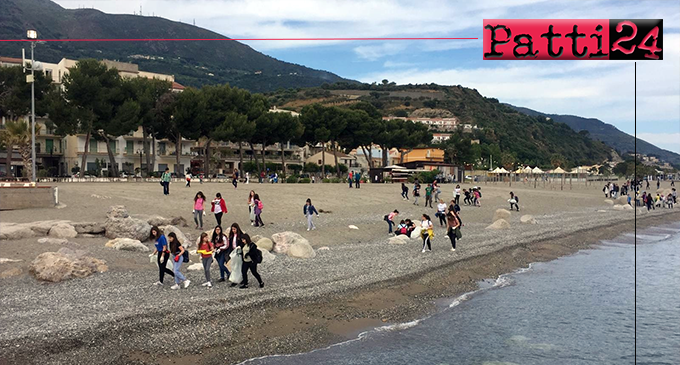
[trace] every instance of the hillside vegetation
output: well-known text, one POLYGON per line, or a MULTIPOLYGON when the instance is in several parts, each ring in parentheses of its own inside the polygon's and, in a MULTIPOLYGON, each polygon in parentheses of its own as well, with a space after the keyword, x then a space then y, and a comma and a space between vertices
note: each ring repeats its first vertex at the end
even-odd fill
MULTIPOLYGON (((48 42, 37 47, 36 52, 38 60, 57 63, 64 57, 75 59, 91 58, 116 60, 139 64, 140 70, 176 75, 176 81, 187 86, 201 86, 205 84, 221 84, 226 83, 254 92, 272 91, 281 88, 318 86, 325 82, 331 83, 345 80, 335 74, 281 61, 258 52, 246 45, 233 41, 193 41, 141 42, 48 42)), ((192 39, 229 39, 222 35, 194 26, 157 17, 107 14, 91 9, 65 9, 50 0, 1 0, 0 5, 0 39, 25 39, 27 29, 37 29, 41 39, 169 39, 173 38, 192 39)), ((0 56, 20 58, 22 47, 28 44, 13 42, 0 42, 0 56)))
MULTIPOLYGON (((479 130, 457 136, 467 140, 478 139, 481 144, 473 146, 455 161, 481 165, 492 155, 496 165, 503 160, 510 166, 511 162, 523 164, 549 166, 558 164, 564 167, 587 164, 601 163, 609 158, 611 149, 601 142, 591 139, 583 133, 578 133, 567 125, 541 116, 529 116, 499 102, 495 99, 482 96, 475 90, 460 86, 420 85, 399 85, 385 82, 381 84, 360 84, 338 83, 315 88, 303 89, 291 89, 267 94, 273 104, 286 108, 299 110, 306 105, 316 103, 327 105, 347 106, 360 101, 370 102, 385 116, 405 116, 422 115, 424 111, 433 110, 444 116, 454 116, 464 124, 476 125, 479 130)), ((457 153, 452 150, 451 156, 457 153)))

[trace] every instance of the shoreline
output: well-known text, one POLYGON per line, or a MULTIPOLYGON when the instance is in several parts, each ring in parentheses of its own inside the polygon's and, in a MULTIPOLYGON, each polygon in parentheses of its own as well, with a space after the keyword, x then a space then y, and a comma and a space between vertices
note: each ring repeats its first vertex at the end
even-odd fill
POLYGON ((366 287, 331 297, 313 299, 293 309, 274 309, 274 319, 260 324, 266 331, 248 324, 244 326, 246 337, 255 342, 259 353, 243 356, 243 346, 203 348, 199 354, 167 357, 150 354, 137 354, 128 358, 143 364, 157 363, 192 364, 199 362, 205 364, 224 364, 226 359, 228 364, 247 364, 251 360, 264 357, 293 355, 312 351, 359 339, 360 334, 388 325, 408 325, 414 321, 418 321, 442 310, 441 305, 437 305, 438 301, 449 299, 453 300, 466 293, 478 290, 478 282, 514 272, 536 262, 547 262, 598 245, 600 241, 611 239, 639 228, 645 228, 679 220, 680 213, 657 216, 647 216, 638 220, 636 227, 630 227, 631 221, 576 232, 569 236, 552 240, 543 240, 521 243, 516 246, 503 248, 495 252, 464 259, 446 267, 431 269, 427 272, 413 274, 404 279, 375 283, 366 287), (293 336, 297 346, 289 347, 287 352, 275 352, 277 340, 293 336), (298 318, 305 318, 303 323, 298 318))

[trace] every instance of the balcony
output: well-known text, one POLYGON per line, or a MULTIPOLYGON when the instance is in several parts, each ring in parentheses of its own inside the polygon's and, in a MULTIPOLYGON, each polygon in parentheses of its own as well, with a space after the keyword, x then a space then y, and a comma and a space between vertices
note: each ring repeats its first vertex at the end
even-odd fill
POLYGON ((46 148, 40 144, 36 143, 36 155, 40 157, 53 156, 60 156, 64 154, 64 150, 58 146, 53 146, 49 148, 46 148))

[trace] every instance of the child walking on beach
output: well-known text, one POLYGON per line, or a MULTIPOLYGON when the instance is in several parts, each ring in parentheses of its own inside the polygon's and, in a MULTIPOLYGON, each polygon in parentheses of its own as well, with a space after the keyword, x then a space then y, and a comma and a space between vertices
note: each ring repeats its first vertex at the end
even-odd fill
POLYGON ((426 193, 425 200, 425 206, 428 207, 432 208, 432 194, 434 189, 432 184, 428 184, 428 185, 425 190, 425 195, 426 193))
POLYGON ((254 197, 255 193, 252 189, 249 194, 248 200, 249 216, 251 224, 252 225, 254 225, 255 218, 254 207, 254 197))
POLYGON ((225 201, 222 198, 221 193, 216 193, 216 197, 215 198, 211 203, 212 207, 211 208, 211 212, 213 212, 215 216, 217 223, 218 226, 221 226, 221 221, 223 214, 227 213, 227 209, 225 201))
POLYGON ((263 205, 258 194, 255 194, 253 198, 255 203, 254 205, 255 219, 254 226, 257 227, 263 227, 264 225, 263 220, 262 222, 261 214, 263 209, 263 205))
POLYGON ((166 238, 161 232, 157 226, 152 226, 150 233, 150 240, 154 241, 155 248, 152 256, 157 254, 157 262, 159 270, 159 281, 154 284, 157 285, 163 285, 164 275, 167 274, 174 277, 174 273, 166 267, 169 259, 170 253, 167 242, 166 238))
POLYGON ((402 192, 401 195, 404 201, 405 200, 409 200, 408 195, 408 188, 404 182, 402 182, 401 185, 402 192))
POLYGON ((456 240, 462 236, 460 231, 461 223, 458 215, 454 209, 450 209, 446 215, 447 221, 447 234, 451 241, 452 246, 451 251, 456 251, 456 240))
POLYGON ((210 272, 210 268, 213 261, 213 253, 214 247, 212 243, 208 238, 208 234, 204 232, 200 237, 200 242, 197 248, 197 253, 201 255, 202 264, 204 269, 204 274, 207 281, 201 285, 205 286, 209 289, 213 288, 212 287, 210 272))
POLYGON ((395 217, 399 214, 398 210, 394 210, 394 211, 384 216, 384 220, 388 223, 388 234, 392 234, 393 230, 392 228, 395 223, 394 222, 394 217, 395 217))
POLYGON ((220 272, 220 278, 218 282, 225 282, 225 274, 228 279, 230 273, 226 266, 226 263, 229 259, 229 255, 231 251, 229 247, 229 242, 226 236, 223 232, 221 226, 216 226, 213 231, 211 242, 213 246, 214 252, 214 256, 218 264, 220 272))
POLYGON ((427 214, 423 214, 421 220, 421 237, 423 240, 423 244, 422 253, 426 252, 425 248, 427 245, 427 250, 431 252, 431 240, 434 236, 433 225, 430 218, 427 214))
POLYGON ((440 226, 443 227, 446 221, 446 210, 447 206, 445 202, 441 199, 440 199, 438 204, 437 211, 437 217, 439 218, 440 226))
POLYGON ((242 280, 240 288, 244 289, 248 288, 248 277, 247 273, 249 269, 258 282, 261 289, 265 286, 257 270, 257 265, 262 262, 262 253, 252 241, 248 234, 243 234, 242 238, 242 250, 243 264, 241 274, 242 272, 242 280))
POLYGON ((200 191, 195 195, 194 200, 193 212, 194 220, 196 225, 196 229, 203 229, 203 225, 204 205, 206 199, 205 195, 200 191))
POLYGON ((454 196, 455 204, 459 204, 459 202, 461 191, 460 185, 456 185, 454 192, 454 196))
POLYGON ((307 218, 308 227, 307 230, 308 231, 316 229, 316 228, 312 220, 313 215, 316 214, 317 218, 319 216, 318 212, 314 206, 313 206, 310 198, 309 197, 306 201, 305 205, 303 207, 303 213, 307 218))
POLYGON ((171 289, 176 290, 180 288, 181 283, 185 289, 190 285, 190 280, 186 279, 186 277, 180 271, 181 267, 184 262, 185 250, 179 241, 175 233, 172 232, 168 234, 168 238, 170 247, 170 251, 174 258, 174 262, 173 266, 175 285, 172 286, 171 289))
POLYGON ((519 207, 518 204, 519 198, 516 196, 515 196, 513 192, 510 192, 510 198, 508 201, 510 204, 510 208, 511 212, 513 210, 513 206, 515 207, 517 211, 519 211, 519 207))
POLYGON ((418 205, 418 201, 420 194, 420 189, 421 187, 418 181, 416 181, 414 185, 413 194, 414 198, 414 205, 418 205))

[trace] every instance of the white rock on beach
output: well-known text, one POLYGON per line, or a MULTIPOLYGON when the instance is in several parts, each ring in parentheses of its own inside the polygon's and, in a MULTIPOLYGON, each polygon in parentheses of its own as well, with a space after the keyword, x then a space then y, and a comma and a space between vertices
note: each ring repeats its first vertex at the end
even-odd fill
POLYGON ((0 264, 10 263, 14 263, 24 261, 20 259, 18 259, 0 258, 0 264))
POLYGON ((615 203, 623 205, 628 205, 628 201, 627 199, 628 197, 624 195, 625 196, 621 196, 615 200, 615 203))
POLYGON ((102 234, 105 232, 105 228, 102 223, 90 222, 72 222, 71 224, 79 234, 102 234))
POLYGON ((196 271, 203 270, 203 266, 202 263, 196 263, 189 265, 187 268, 188 271, 196 271))
MULTIPOLYGON (((175 233, 180 243, 186 248, 192 247, 192 243, 185 235, 180 229, 175 226, 171 225, 167 225, 165 226, 160 226, 159 228, 164 233, 167 239, 167 237, 169 233, 175 233)), ((208 237, 211 238, 211 235, 208 237)), ((200 235, 199 238, 197 239, 200 239, 200 235)))
POLYGON ((617 205, 613 205, 613 209, 616 210, 624 210, 624 206, 619 204, 615 204, 617 205))
POLYGON ((349 225, 348 228, 358 230, 359 228, 357 226, 353 225, 349 225))
POLYGON ((613 205, 614 203, 614 201, 609 199, 605 199, 604 201, 606 204, 613 205))
POLYGON ((634 209, 631 205, 627 204, 625 204, 624 206, 623 204, 623 209, 626 210, 634 210, 634 209))
POLYGON ((269 251, 265 250, 261 250, 262 254, 262 263, 268 263, 273 262, 276 258, 276 256, 269 251))
POLYGON ((391 237, 389 238, 388 243, 391 244, 397 244, 399 245, 408 243, 409 237, 405 235, 396 235, 398 236, 391 237))
POLYGON ((499 219, 485 228, 487 229, 500 230, 504 229, 508 229, 510 228, 510 224, 504 219, 499 219))
POLYGON ((78 233, 73 226, 67 223, 59 223, 51 228, 49 231, 48 236, 58 238, 75 238, 78 234, 78 233))
POLYGON ((121 238, 128 238, 146 242, 150 234, 151 226, 145 221, 134 218, 128 217, 126 218, 108 218, 105 223, 105 227, 106 231, 105 236, 110 239, 121 238))
POLYGON ((510 218, 511 216, 511 212, 505 209, 497 209, 494 214, 492 221, 493 222, 495 222, 501 219, 506 220, 510 218))
POLYGON ((120 205, 116 205, 118 206, 113 206, 109 207, 109 209, 107 213, 107 218, 127 218, 129 217, 129 213, 125 207, 126 206, 120 205))
POLYGON ((138 240, 126 238, 117 238, 107 242, 104 246, 118 250, 130 251, 147 252, 151 250, 138 240))
POLYGON ((254 241, 257 247, 261 249, 263 251, 272 251, 274 247, 274 244, 272 240, 268 238, 263 237, 256 241, 254 241))
POLYGON ((30 266, 29 272, 37 279, 42 281, 57 282, 74 278, 83 278, 97 272, 104 272, 109 269, 104 261, 84 255, 84 252, 71 250, 63 248, 56 252, 46 252, 41 254, 34 259, 30 266))
POLYGON ((9 223, 0 223, 0 240, 16 240, 33 237, 37 234, 29 227, 24 225, 9 223))
POLYGON ((286 254, 289 248, 294 244, 298 242, 306 243, 309 246, 309 242, 305 238, 298 234, 294 232, 287 231, 285 232, 276 233, 272 235, 272 240, 274 243, 274 251, 277 253, 281 253, 286 254))
POLYGON ((66 220, 49 220, 47 221, 39 221, 31 223, 30 227, 36 234, 41 235, 47 235, 52 228, 58 224, 62 223, 71 224, 71 222, 66 220))
POLYGON ((331 249, 327 246, 324 246, 319 248, 318 247, 317 251, 327 251, 331 249))
POLYGON ((290 257, 306 259, 315 257, 316 253, 310 244, 305 240, 303 241, 299 240, 292 243, 289 247, 286 254, 290 257))
POLYGON ((531 215, 524 215, 520 218, 520 222, 523 224, 537 224, 537 222, 535 218, 531 215))
POLYGON ((410 238, 413 239, 419 239, 422 229, 420 226, 417 226, 411 233, 410 238))
POLYGON ((43 237, 45 238, 42 238, 38 239, 38 243, 45 244, 61 244, 59 245, 67 244, 69 239, 43 237))

